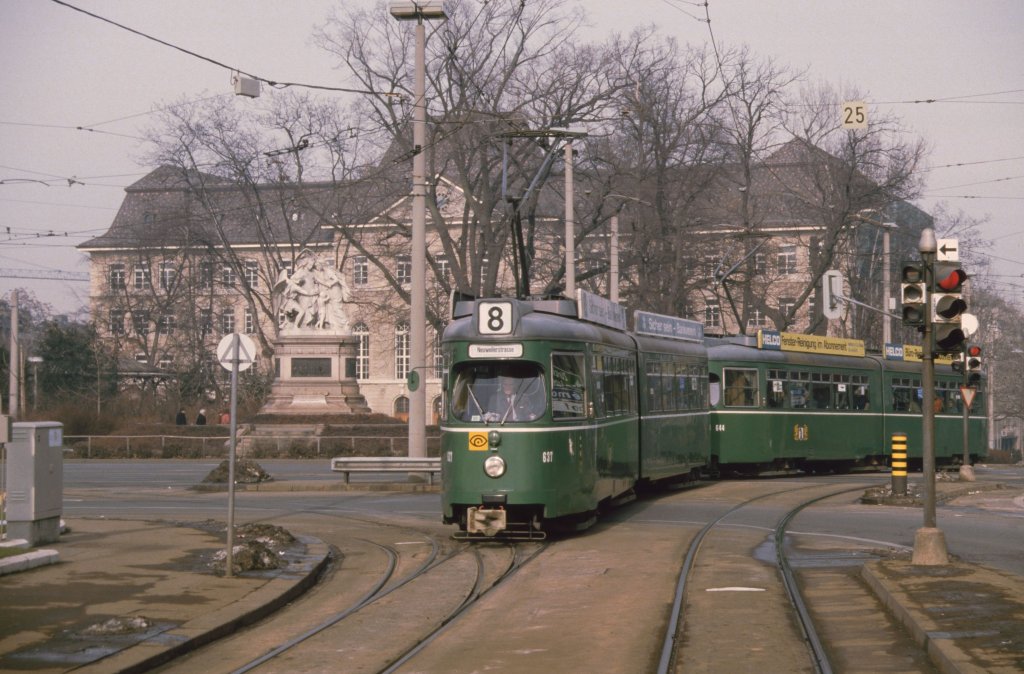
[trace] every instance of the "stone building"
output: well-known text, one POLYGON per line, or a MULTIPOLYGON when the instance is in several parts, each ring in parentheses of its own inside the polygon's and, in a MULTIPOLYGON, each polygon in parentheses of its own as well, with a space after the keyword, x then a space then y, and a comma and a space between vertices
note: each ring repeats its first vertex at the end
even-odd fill
MULTIPOLYGON (((350 290, 349 325, 360 341, 355 367, 362 394, 373 411, 405 418, 408 411, 409 333, 408 293, 412 268, 408 232, 411 206, 407 178, 330 183, 237 184, 199 172, 161 166, 125 190, 125 199, 107 232, 78 246, 91 260, 90 308, 100 334, 125 357, 163 373, 190 392, 211 388, 222 371, 215 361, 214 348, 223 335, 238 331, 251 335, 263 350, 262 369, 272 368, 272 343, 282 320, 273 289, 287 278, 296 259, 307 249, 342 272, 350 290)), ((638 254, 642 228, 628 228, 621 234, 622 304, 703 321, 709 334, 751 333, 762 327, 862 337, 877 324, 877 317, 850 310, 842 321, 827 323, 821 319, 820 297, 813 282, 828 264, 844 270, 854 296, 881 305, 879 231, 849 216, 862 206, 882 203, 870 180, 845 180, 846 194, 829 195, 832 186, 819 175, 835 168, 835 159, 795 142, 785 145, 744 182, 726 165, 687 208, 688 223, 668 222, 677 256, 646 270, 638 254), (676 305, 668 308, 644 304, 659 299, 659 291, 645 289, 644 282, 669 278, 685 282, 676 305), (832 197, 843 213, 833 217, 832 197), (849 185, 861 186, 852 200, 849 185)), ((514 293, 514 262, 506 249, 495 249, 476 259, 449 259, 450 242, 474 236, 464 197, 456 185, 441 178, 435 183, 427 232, 428 370, 425 377, 429 422, 435 419, 439 406, 442 363, 437 339, 447 316, 453 264, 467 277, 491 276, 500 293, 514 293), (452 236, 446 245, 433 223, 439 220, 452 236)), ((577 243, 577 284, 591 292, 608 293, 608 231, 600 227, 577 243)), ((557 278, 564 249, 561 214, 537 219, 535 278, 557 278)), ((912 248, 929 216, 904 204, 861 220, 894 219, 901 225, 891 261, 895 269, 902 249, 912 248)), ((542 212, 558 214, 562 196, 548 193, 542 212)), ((586 202, 576 208, 580 221, 590 216, 586 202)), ((644 196, 645 185, 635 185, 629 193, 644 196)), ((654 217, 637 207, 635 219, 654 217)), ((669 244, 663 239, 651 242, 655 250, 669 244)))

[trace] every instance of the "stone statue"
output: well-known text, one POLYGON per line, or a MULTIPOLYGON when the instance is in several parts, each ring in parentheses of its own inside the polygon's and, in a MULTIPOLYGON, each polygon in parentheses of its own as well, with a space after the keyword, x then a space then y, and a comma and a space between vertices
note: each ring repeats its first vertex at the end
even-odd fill
POLYGON ((350 328, 344 306, 349 300, 348 287, 341 273, 331 265, 325 263, 308 250, 303 250, 296 259, 292 273, 282 270, 274 289, 279 299, 280 312, 282 316, 280 327, 309 331, 349 332, 350 328))

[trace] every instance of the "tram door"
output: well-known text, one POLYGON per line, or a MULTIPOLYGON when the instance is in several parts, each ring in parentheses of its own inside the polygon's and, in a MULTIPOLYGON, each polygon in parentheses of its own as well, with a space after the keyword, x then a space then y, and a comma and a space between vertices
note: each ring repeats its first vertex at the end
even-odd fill
POLYGON ((587 386, 585 366, 585 355, 581 352, 552 352, 551 357, 551 409, 552 419, 555 424, 564 424, 567 448, 583 493, 587 493, 593 490, 596 474, 596 449, 594 445, 594 432, 589 426, 587 386))

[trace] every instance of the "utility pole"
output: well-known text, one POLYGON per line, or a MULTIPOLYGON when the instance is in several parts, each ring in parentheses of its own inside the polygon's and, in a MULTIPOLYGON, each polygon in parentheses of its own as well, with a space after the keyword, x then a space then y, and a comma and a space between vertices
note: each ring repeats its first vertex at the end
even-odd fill
MULTIPOLYGON (((396 20, 415 20, 415 59, 413 115, 412 220, 411 249, 410 336, 410 372, 424 372, 426 365, 426 171, 425 36, 424 19, 446 19, 443 0, 424 0, 420 2, 390 2, 389 11, 396 20)), ((408 453, 410 457, 426 457, 426 386, 420 385, 409 390, 408 453)))
POLYGON ((19 321, 18 310, 18 290, 11 290, 10 309, 10 315, 11 325, 10 330, 9 377, 9 397, 8 412, 12 419, 17 419, 20 407, 19 398, 19 379, 20 357, 18 344, 19 340, 18 325, 19 321))

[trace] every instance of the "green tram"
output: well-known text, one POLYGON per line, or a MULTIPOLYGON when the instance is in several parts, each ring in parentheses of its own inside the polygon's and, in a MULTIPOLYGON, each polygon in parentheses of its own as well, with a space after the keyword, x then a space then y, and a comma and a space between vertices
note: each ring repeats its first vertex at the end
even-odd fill
MULTIPOLYGON (((709 344, 711 470, 762 474, 793 471, 839 471, 888 465, 893 433, 906 433, 908 442, 908 461, 919 467, 922 459, 921 363, 887 359, 878 355, 864 355, 861 342, 763 331, 755 344, 750 338, 709 344), (800 343, 800 351, 785 350, 786 337, 800 343), (845 351, 852 355, 825 355, 845 351)), ((947 365, 936 365, 935 465, 959 465, 963 455, 962 376, 947 365)), ((985 416, 977 411, 983 409, 981 392, 974 398, 968 424, 970 456, 972 462, 984 457, 987 440, 985 416)))
POLYGON ((637 311, 637 332, 626 332, 624 311, 618 305, 581 291, 577 302, 565 299, 537 300, 493 299, 453 302, 453 316, 441 339, 447 372, 441 442, 443 520, 459 526, 458 537, 496 536, 538 538, 553 529, 571 530, 589 527, 601 506, 630 498, 641 483, 698 476, 708 461, 708 371, 701 324, 637 311))

